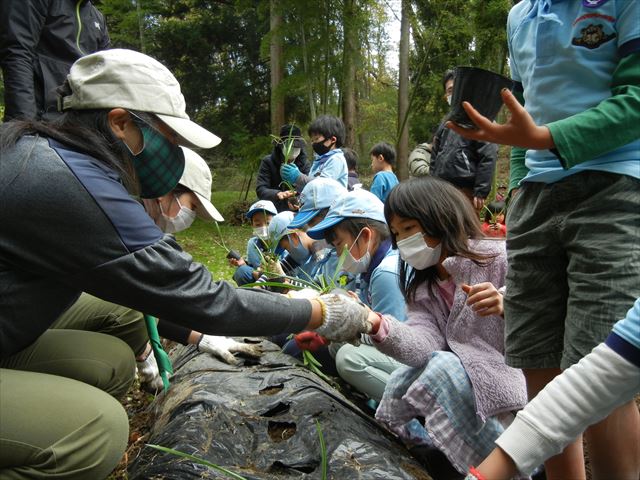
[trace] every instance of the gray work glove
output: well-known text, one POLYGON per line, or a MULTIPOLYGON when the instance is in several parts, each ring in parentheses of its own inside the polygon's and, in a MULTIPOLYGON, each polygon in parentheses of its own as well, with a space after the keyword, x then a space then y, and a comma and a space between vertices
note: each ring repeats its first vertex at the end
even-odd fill
POLYGON ((197 349, 201 352, 212 354, 218 357, 225 362, 231 365, 238 365, 242 362, 232 354, 234 353, 242 353, 255 358, 262 356, 262 350, 260 346, 256 344, 251 344, 241 343, 227 337, 207 335, 203 334, 197 345, 197 349))
POLYGON ((322 295, 316 299, 322 303, 323 319, 323 324, 314 331, 329 340, 340 342, 359 342, 360 334, 367 333, 371 330, 371 325, 368 320, 370 309, 361 303, 350 297, 342 294, 332 293, 322 295))

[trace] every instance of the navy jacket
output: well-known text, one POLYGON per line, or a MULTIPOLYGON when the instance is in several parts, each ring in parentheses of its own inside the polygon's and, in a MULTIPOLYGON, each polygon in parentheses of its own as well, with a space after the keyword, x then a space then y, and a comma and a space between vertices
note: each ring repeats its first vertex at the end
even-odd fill
POLYGON ((163 234, 138 201, 129 195, 116 172, 91 156, 75 151, 56 141, 40 137, 24 136, 12 147, 2 151, 0 169, 0 358, 16 353, 35 341, 78 297, 83 291, 108 301, 150 314, 172 323, 214 335, 262 335, 301 331, 312 314, 310 302, 254 289, 237 289, 224 281, 213 282, 208 270, 180 248, 173 236, 163 234))

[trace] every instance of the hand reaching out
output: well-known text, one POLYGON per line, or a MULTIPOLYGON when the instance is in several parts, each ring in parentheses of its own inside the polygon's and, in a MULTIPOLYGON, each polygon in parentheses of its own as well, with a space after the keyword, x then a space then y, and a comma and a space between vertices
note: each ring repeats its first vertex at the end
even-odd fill
POLYGON ((315 330, 318 334, 331 341, 358 341, 361 333, 370 333, 372 326, 372 320, 378 316, 360 302, 346 295, 339 293, 329 293, 319 297, 315 300, 320 302, 322 306, 323 321, 322 325, 315 330))
POLYGON ((296 344, 300 350, 308 350, 312 352, 316 351, 320 348, 327 345, 329 342, 324 338, 320 335, 315 332, 311 331, 305 331, 298 334, 294 335, 294 339, 296 344))
POLYGON ((471 286, 463 283, 461 287, 468 296, 466 304, 471 306, 472 310, 481 316, 496 315, 502 316, 504 312, 503 307, 503 296, 495 287, 491 282, 484 282, 471 286))
POLYGON ((242 362, 233 355, 233 353, 241 353, 253 357, 260 357, 262 354, 261 346, 254 344, 241 343, 227 337, 207 335, 203 334, 197 345, 197 349, 201 352, 205 352, 215 355, 225 362, 231 365, 238 365, 242 362))
POLYGON ((291 197, 295 195, 295 192, 287 190, 288 191, 281 191, 276 194, 276 197, 280 200, 286 199, 291 197))
POLYGON ((246 264, 246 263, 243 258, 237 259, 233 258, 229 258, 228 260, 230 265, 236 267, 238 267, 246 264))
POLYGON ((491 121, 482 115, 468 102, 463 102, 463 107, 469 117, 477 126, 478 130, 462 128, 449 120, 445 126, 466 138, 500 144, 539 150, 552 149, 555 145, 549 129, 545 126, 537 126, 533 119, 516 98, 508 89, 503 89, 501 93, 502 98, 510 113, 510 117, 505 124, 499 124, 491 121))

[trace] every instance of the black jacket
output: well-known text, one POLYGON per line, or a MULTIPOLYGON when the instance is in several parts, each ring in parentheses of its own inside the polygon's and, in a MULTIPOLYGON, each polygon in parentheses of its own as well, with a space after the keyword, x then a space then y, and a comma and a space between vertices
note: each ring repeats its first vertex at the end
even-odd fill
POLYGON ((48 118, 57 115, 57 95, 55 91, 65 80, 71 66, 81 56, 109 47, 110 42, 104 17, 88 0, 1 0, 0 5, 0 63, 3 73, 5 92, 5 121, 15 118, 41 119, 46 112, 48 118), (80 17, 80 25, 77 19, 77 12, 80 17))
POLYGON ((125 189, 117 173, 96 159, 53 140, 23 136, 14 147, 3 150, 0 165, 0 307, 0 358, 4 358, 21 350, 38 338, 78 297, 83 291, 102 299, 159 317, 165 321, 212 335, 268 335, 285 332, 298 332, 304 328, 311 313, 311 303, 255 289, 235 289, 226 281, 212 281, 211 273, 182 250, 173 236, 163 234, 143 208, 125 189))
POLYGON ((491 190, 493 175, 497 158, 498 148, 496 144, 466 139, 441 124, 436 133, 432 147, 430 170, 430 174, 444 179, 459 187, 472 189, 474 197, 486 198, 491 190))
MULTIPOLYGON (((261 162, 256 183, 256 194, 259 200, 268 200, 272 201, 279 212, 289 210, 288 204, 287 200, 280 200, 276 197, 278 192, 287 190, 286 185, 281 185, 282 181, 280 173, 280 169, 283 159, 283 155, 277 146, 272 153, 264 157, 261 162)), ((306 152, 303 148, 294 162, 302 174, 308 175, 310 170, 310 166, 307 162, 306 152)))

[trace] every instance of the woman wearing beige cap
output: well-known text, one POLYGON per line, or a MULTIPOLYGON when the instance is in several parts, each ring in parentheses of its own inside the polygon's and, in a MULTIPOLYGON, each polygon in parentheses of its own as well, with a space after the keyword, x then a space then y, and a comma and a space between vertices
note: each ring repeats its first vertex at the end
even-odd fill
POLYGON ((127 392, 133 378, 133 349, 114 336, 89 331, 48 328, 62 316, 83 314, 77 304, 82 292, 137 312, 144 312, 208 334, 265 335, 316 328, 318 333, 334 341, 350 340, 367 331, 374 315, 351 299, 337 295, 325 295, 312 300, 294 299, 264 291, 235 289, 227 282, 214 282, 208 270, 183 252, 173 237, 162 232, 131 194, 154 199, 174 189, 184 170, 184 155, 179 145, 211 149, 221 140, 189 119, 178 81, 161 63, 139 52, 112 49, 88 55, 75 62, 60 93, 59 106, 64 112, 54 123, 11 121, 0 128, 0 358, 0 476, 4 478, 105 478, 118 462, 126 446, 128 430, 127 415, 115 398, 127 392))

